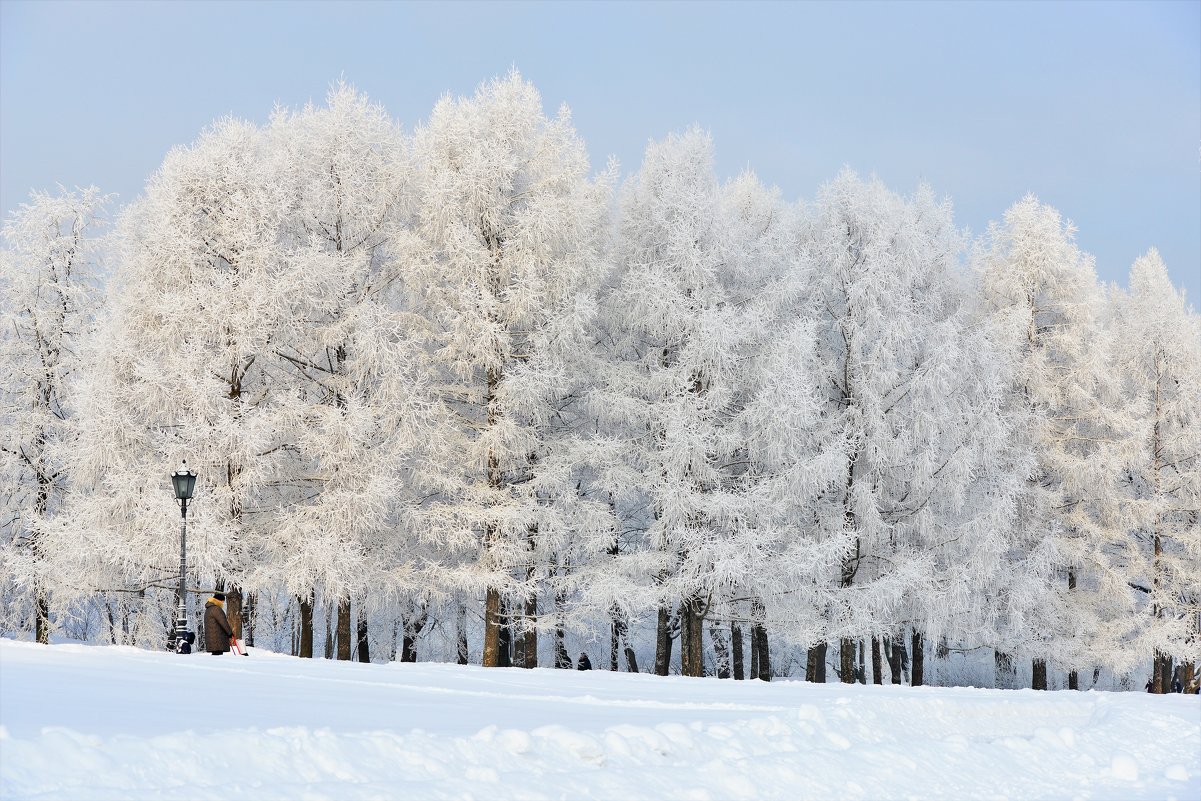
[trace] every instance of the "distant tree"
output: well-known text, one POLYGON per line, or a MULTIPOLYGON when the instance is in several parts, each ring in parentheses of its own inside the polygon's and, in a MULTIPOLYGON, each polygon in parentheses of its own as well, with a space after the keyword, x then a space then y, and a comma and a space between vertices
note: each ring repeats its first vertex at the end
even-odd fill
POLYGON ((70 478, 70 463, 75 435, 72 423, 79 374, 85 367, 80 348, 99 306, 97 230, 101 227, 107 199, 95 187, 56 195, 37 192, 4 222, 0 258, 0 400, 0 546, 5 615, 32 613, 35 640, 46 644, 51 631, 52 596, 65 577, 52 566, 71 542, 59 535, 63 502, 70 478))
MULTIPOLYGON (((809 304, 810 278, 800 248, 799 214, 747 172, 723 189, 723 214, 732 245, 724 271, 737 292, 731 300, 742 333, 732 362, 738 365, 725 437, 730 454, 723 469, 728 505, 723 517, 728 539, 726 551, 719 552, 715 618, 724 617, 731 621, 735 677, 743 673, 740 624, 749 624, 751 677, 770 681, 773 672, 767 633, 772 629, 791 641, 809 642, 825 633, 820 614, 829 599, 822 593, 832 585, 847 541, 840 530, 832 533, 816 524, 831 492, 841 483, 845 441, 829 424, 820 383, 816 327, 809 304)), ((714 648, 720 652, 723 639, 714 634, 714 648)))
POLYGON ((281 385, 275 400, 287 413, 295 434, 286 450, 291 499, 275 512, 261 558, 254 560, 253 582, 267 587, 282 581, 300 598, 317 586, 336 607, 337 659, 352 658, 352 600, 359 606, 381 603, 386 596, 410 590, 415 580, 408 567, 424 555, 413 532, 413 507, 422 490, 412 475, 428 405, 419 368, 426 332, 396 288, 402 268, 397 255, 411 201, 405 137, 383 109, 341 83, 331 90, 325 107, 308 106, 297 112, 277 111, 264 135, 273 173, 288 199, 286 215, 279 222, 279 283, 296 289, 281 299, 284 312, 268 358, 277 366, 281 385))
POLYGON ((1014 556, 1008 580, 1001 585, 1006 620, 1001 622, 1002 638, 1032 656, 1033 686, 1047 689, 1047 659, 1053 659, 1074 669, 1069 684, 1076 684, 1075 669, 1092 662, 1086 646, 1094 641, 1102 620, 1121 621, 1120 610, 1129 604, 1129 589, 1110 568, 1105 555, 1116 507, 1113 418, 1107 405, 1106 343, 1099 327, 1100 296, 1091 261, 1074 243, 1074 227, 1064 222, 1057 211, 1029 195, 1006 211, 1003 224, 991 226, 980 274, 985 306, 1009 385, 1005 409, 1016 436, 1015 446, 1027 452, 1033 464, 1018 496, 1014 556))
POLYGON ((273 490, 289 485, 285 453, 295 440, 298 419, 281 404, 281 374, 273 354, 291 321, 289 302, 301 289, 288 282, 278 235, 290 201, 268 160, 261 131, 249 123, 222 119, 188 148, 175 148, 147 184, 144 196, 126 208, 115 229, 117 270, 109 283, 111 310, 89 345, 91 359, 80 416, 82 430, 75 461, 78 479, 70 517, 80 552, 99 567, 92 577, 118 587, 169 583, 177 571, 179 542, 174 529, 163 524, 178 514, 167 477, 183 457, 199 474, 196 499, 190 506, 188 568, 207 582, 242 576, 245 561, 260 551, 279 497, 273 490))
MULTIPOLYGON (((1121 463, 1128 492, 1130 538, 1124 538, 1114 557, 1124 565, 1129 586, 1136 588, 1134 616, 1140 621, 1134 654, 1137 659, 1153 653, 1153 691, 1170 692, 1173 658, 1182 660, 1190 680, 1201 652, 1201 538, 1198 534, 1201 511, 1201 319, 1187 308, 1182 293, 1171 284, 1165 265, 1155 249, 1136 260, 1130 272, 1129 291, 1116 294, 1112 335, 1115 351, 1114 372, 1122 378, 1127 414, 1121 463)), ((1125 643, 1103 642, 1104 646, 1118 651, 1125 643)), ((1129 664, 1127 659, 1110 660, 1129 664)))
POLYGON ((622 447, 616 461, 634 472, 616 492, 623 531, 639 535, 626 546, 622 579, 642 583, 625 601, 637 614, 649 607, 657 613, 655 673, 668 674, 674 639, 680 638, 682 674, 704 675, 703 631, 708 618, 719 664, 729 665, 723 622, 750 622, 756 677, 771 678, 764 594, 786 591, 797 579, 794 521, 788 515, 811 491, 809 461, 792 426, 811 409, 787 406, 812 382, 794 383, 808 362, 785 363, 809 344, 788 337, 798 326, 804 339, 804 322, 772 316, 794 230, 788 208, 749 173, 722 187, 714 177, 712 143, 707 134, 695 129, 649 145, 641 169, 623 188, 617 274, 603 302, 607 346, 612 354, 608 427, 622 447), (768 374, 774 366, 784 369, 779 377, 768 374))
POLYGON ((431 498, 427 507, 428 535, 442 547, 441 582, 485 595, 483 665, 508 665, 513 628, 522 635, 521 655, 537 654, 537 595, 542 582, 556 571, 557 555, 573 532, 610 529, 607 503, 578 498, 576 440, 569 423, 588 376, 573 367, 591 348, 595 287, 603 277, 610 191, 607 180, 591 180, 586 152, 564 107, 555 119, 545 117, 538 92, 515 73, 482 86, 472 98, 441 100, 413 141, 417 209, 405 256, 404 284, 428 326, 426 369, 441 427, 434 438, 439 457, 423 478, 431 498))
POLYGON ((885 637, 897 644, 912 636, 914 685, 921 683, 925 639, 961 629, 972 600, 987 595, 985 568, 1004 550, 994 533, 1004 522, 1007 498, 998 455, 1008 435, 998 410, 1001 385, 993 369, 987 340, 972 326, 968 289, 958 259, 963 244, 951 221, 950 208, 924 188, 908 200, 895 195, 877 181, 864 181, 846 172, 821 190, 807 236, 801 239, 809 271, 807 318, 814 320, 820 377, 816 386, 824 395, 823 440, 842 443, 841 479, 813 510, 810 524, 818 535, 836 543, 846 537, 836 588, 827 592, 829 633, 840 638, 840 679, 854 682, 856 642, 865 637, 885 637))

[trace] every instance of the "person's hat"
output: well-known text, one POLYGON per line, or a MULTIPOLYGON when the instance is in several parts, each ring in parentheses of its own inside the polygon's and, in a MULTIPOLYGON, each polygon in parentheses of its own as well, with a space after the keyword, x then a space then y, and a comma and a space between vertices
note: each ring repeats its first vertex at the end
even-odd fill
POLYGON ((225 593, 217 591, 213 593, 213 598, 220 601, 224 601, 226 598, 225 593))

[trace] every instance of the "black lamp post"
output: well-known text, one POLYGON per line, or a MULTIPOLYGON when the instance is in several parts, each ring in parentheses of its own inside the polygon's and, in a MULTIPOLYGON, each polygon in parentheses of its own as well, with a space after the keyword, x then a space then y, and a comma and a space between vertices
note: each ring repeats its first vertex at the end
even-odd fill
POLYGON ((179 470, 172 473, 171 478, 176 499, 179 501, 181 510, 181 541, 179 587, 177 594, 177 613, 174 631, 169 639, 168 648, 174 652, 179 641, 183 636, 187 628, 186 607, 186 526, 187 504, 193 495, 197 474, 188 470, 184 459, 179 470))

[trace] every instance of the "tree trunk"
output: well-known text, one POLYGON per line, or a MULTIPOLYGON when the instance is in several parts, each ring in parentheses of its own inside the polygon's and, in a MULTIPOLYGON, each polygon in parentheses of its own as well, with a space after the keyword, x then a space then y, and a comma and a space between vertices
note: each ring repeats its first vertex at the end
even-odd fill
POLYGON ((895 685, 901 685, 906 678, 907 666, 908 659, 903 637, 895 639, 888 637, 884 638, 883 644, 890 669, 891 677, 891 683, 895 685))
POLYGON ((755 639, 757 642, 757 669, 756 678, 769 683, 772 679, 772 673, 770 656, 769 637, 765 626, 761 624, 757 624, 755 628, 757 632, 755 639))
POLYGON ((498 643, 497 666, 502 667, 513 667, 513 628, 511 618, 511 608, 506 598, 500 598, 500 606, 498 632, 498 643))
POLYGON ((1195 663, 1190 661, 1181 663, 1181 676, 1182 692, 1192 694, 1196 688, 1195 686, 1197 681, 1196 674, 1196 667, 1195 663))
POLYGON ((313 628, 313 619, 314 593, 311 589, 308 596, 303 598, 298 598, 299 604, 300 631, 297 650, 299 658, 312 658, 314 633, 313 628))
MULTIPOLYGON (((502 635, 501 629, 506 623, 501 619, 505 615, 499 589, 492 586, 486 589, 484 624, 484 645, 481 664, 486 668, 511 665, 507 633, 502 635)), ((498 424, 500 412, 496 395, 502 375, 499 369, 490 366, 486 372, 486 392, 485 401, 488 429, 492 430, 498 424)), ((489 446, 486 455, 486 469, 488 485, 491 490, 501 490, 503 481, 498 454, 489 446)), ((497 537, 497 524, 489 521, 485 528, 484 544, 487 560, 492 561, 494 543, 497 537)), ((499 244, 489 240, 489 246, 495 256, 499 244)), ((495 283, 500 280, 493 270, 490 280, 495 283)))
POLYGON ((693 676, 690 662, 691 652, 691 626, 690 615, 686 607, 688 602, 684 601, 681 605, 677 613, 679 617, 680 625, 679 637, 680 647, 680 676, 693 676))
MULTIPOLYGON (((619 651, 626 636, 626 626, 619 606, 615 603, 610 611, 611 625, 610 656, 610 670, 616 673, 619 669, 619 651)), ((615 558, 620 555, 620 540, 616 536, 606 553, 615 558)), ((616 505, 612 494, 610 493, 608 501, 610 511, 616 519, 616 505)))
POLYGON ((401 645, 401 656, 400 661, 403 663, 416 663, 417 659, 415 647, 416 634, 413 628, 412 621, 407 617, 402 620, 401 645))
POLYGON ((638 673, 638 667, 635 653, 633 649, 627 645, 624 650, 628 672, 633 673, 638 673))
POLYGON ((994 661, 995 673, 994 686, 999 689, 1015 689, 1015 668, 1013 659, 1011 655, 1005 652, 998 650, 994 650, 994 661))
POLYGON ((681 660, 681 676, 700 677, 704 675, 703 664, 703 639, 702 616, 700 608, 701 602, 699 598, 693 597, 681 603, 679 612, 680 622, 681 660))
POLYGON ((703 638, 704 634, 703 623, 706 612, 701 610, 701 602, 700 598, 694 598, 689 608, 688 619, 690 625, 689 642, 689 648, 690 654, 689 659, 692 670, 689 675, 696 677, 701 677, 705 676, 703 638))
POLYGON ((855 679, 855 640, 848 638, 841 638, 839 642, 840 651, 839 678, 840 682, 845 683, 854 683, 855 679))
POLYGON ((750 649, 750 671, 749 675, 752 680, 757 679, 759 674, 759 655, 760 651, 758 645, 758 627, 752 622, 750 629, 749 645, 750 649))
POLYGON ((1153 692, 1159 694, 1170 693, 1172 689, 1173 669, 1173 658, 1169 655, 1157 652, 1153 664, 1153 692))
POLYGON ((333 608, 327 601, 325 604, 325 629, 324 658, 331 659, 335 656, 334 651, 336 643, 335 634, 335 630, 333 627, 333 608))
POLYGON ((256 593, 248 593, 247 600, 244 612, 244 627, 246 638, 246 645, 249 647, 255 647, 255 641, 256 599, 256 593))
MULTIPOLYGON (((1079 690, 1077 670, 1071 669, 1068 675, 1068 690, 1079 690)), ((1069 568, 1067 577, 1068 581, 1068 589, 1070 593, 1076 589, 1077 583, 1076 573, 1074 568, 1069 568)))
POLYGON ((865 646, 863 640, 859 640, 856 645, 857 651, 857 664, 855 678, 858 683, 862 684, 866 684, 865 654, 865 646))
POLYGON ((1045 660, 1036 658, 1032 660, 1032 689, 1037 690, 1048 690, 1047 664, 1045 660))
POLYGON ((50 630, 49 617, 49 607, 48 598, 44 590, 40 588, 36 591, 35 606, 35 639, 38 644, 49 644, 49 634, 50 630))
POLYGON ((496 667, 500 665, 500 622, 501 604, 499 591, 494 588, 490 588, 486 590, 485 605, 484 636, 484 647, 482 657, 482 666, 487 667, 496 667))
POLYGON ((574 667, 572 660, 565 648, 565 632, 562 624, 564 607, 566 602, 566 596, 561 593, 556 593, 555 598, 556 623, 555 632, 555 657, 554 668, 559 669, 570 669, 574 667))
POLYGON ((565 647, 565 632, 560 626, 555 633, 555 668, 569 670, 573 668, 572 660, 565 647))
POLYGON ((924 637, 915 627, 912 631, 912 661, 911 686, 922 686, 924 682, 924 637))
POLYGON ((115 615, 112 606, 112 602, 106 598, 105 603, 105 607, 106 615, 108 619, 110 635, 110 644, 115 646, 119 644, 117 634, 117 625, 115 615))
POLYGON ((456 657, 457 664, 466 666, 469 662, 469 649, 467 635, 466 610, 466 605, 460 602, 457 606, 456 627, 457 652, 456 657))
POLYGON ((827 679, 826 665, 828 648, 828 643, 822 642, 810 647, 808 651, 806 670, 806 680, 815 683, 826 683, 827 679))
MULTIPOLYGON (((422 603, 419 613, 415 611, 410 603, 407 613, 401 616, 402 643, 401 648, 401 663, 413 663, 417 662, 416 647, 416 640, 428 621, 428 604, 422 603)), ((459 664, 466 664, 465 660, 459 664)))
POLYGON ((761 599, 754 597, 751 604, 752 634, 752 647, 754 651, 754 668, 752 672, 754 677, 764 681, 771 681, 772 676, 768 635, 765 625, 765 609, 761 599))
POLYGON ((338 661, 350 661, 352 646, 351 623, 351 600, 348 594, 339 599, 337 611, 336 657, 338 661))
POLYGON ((670 627, 671 619, 670 610, 665 606, 659 606, 656 635, 655 675, 668 676, 672 649, 672 639, 670 627))
POLYGON ((359 662, 364 663, 370 663, 369 636, 368 622, 364 608, 362 603, 360 603, 357 612, 357 624, 356 628, 357 642, 357 657, 359 662))
MULTIPOLYGON (((848 461, 843 498, 844 512, 844 526, 846 531, 857 531, 857 517, 853 506, 854 470, 859 455, 856 451, 848 461)), ((839 644, 839 680, 843 683, 854 683, 854 644, 852 638, 842 637, 839 644)), ((858 569, 861 552, 861 539, 856 535, 854 551, 845 555, 842 561, 840 586, 845 589, 851 588, 858 569)), ((848 340, 847 362, 843 365, 842 405, 847 408, 852 404, 854 396, 852 392, 849 371, 850 345, 848 340)))
MULTIPOLYGON (((852 638, 842 637, 839 644, 839 680, 843 683, 854 683, 854 646, 852 638)), ((841 588, 851 588, 858 567, 861 543, 858 536, 855 541, 855 552, 844 557, 841 568, 841 588)), ((851 507, 851 493, 853 482, 855 458, 849 462, 846 483, 846 494, 844 498, 844 520, 848 530, 854 530, 856 519, 851 507)))
POLYGON ((729 647, 723 627, 715 623, 710 628, 710 635, 713 643, 715 655, 715 674, 718 679, 729 679, 731 675, 729 647))
POLYGON ((617 629, 617 621, 611 617, 610 638, 610 670, 614 672, 618 671, 618 653, 620 645, 617 629))
MULTIPOLYGON (((132 644, 133 640, 130 636, 130 611, 128 606, 125 602, 121 602, 120 607, 121 613, 122 644, 132 644)), ((138 596, 137 607, 141 608, 144 602, 145 590, 140 590, 138 596)), ((203 627, 197 624, 197 630, 203 627)))
POLYGON ((526 668, 538 668, 538 635, 536 627, 537 613, 537 596, 532 594, 526 598, 524 605, 524 625, 517 644, 518 657, 520 666, 526 668))
POLYGON ((731 622, 731 636, 732 668, 734 680, 745 680, 744 665, 743 642, 742 630, 738 624, 731 622))
POLYGON ((615 605, 611 611, 610 669, 615 672, 619 670, 619 653, 627 633, 627 627, 619 608, 615 605))
MULTIPOLYGON (((35 580, 33 590, 34 596, 35 642, 42 644, 49 644, 50 625, 48 596, 39 578, 35 580)), ((34 506, 35 520, 44 520, 48 506, 51 487, 51 480, 41 468, 36 467, 37 490, 34 506)), ((30 541, 30 549, 35 560, 39 561, 43 558, 41 545, 42 531, 35 531, 30 541)), ((45 433, 39 433, 34 448, 35 453, 41 454, 45 445, 45 433)), ((173 628, 168 631, 168 645, 173 641, 173 628)))
POLYGON ((873 636, 871 639, 872 661, 872 672, 873 684, 878 685, 882 685, 881 643, 878 637, 873 636))
MULTIPOLYGON (((1163 376, 1158 357, 1156 358, 1155 415, 1152 431, 1151 453, 1152 459, 1152 481, 1154 497, 1160 497, 1161 445, 1162 380, 1163 376)), ((1152 613, 1155 618, 1162 618, 1164 611, 1158 602, 1161 579, 1164 571, 1162 542, 1160 528, 1161 520, 1157 514, 1153 529, 1153 552, 1152 597, 1157 600, 1152 604, 1152 613)), ((1157 694, 1168 693, 1171 688, 1171 658, 1157 650, 1153 655, 1152 691, 1157 694)))

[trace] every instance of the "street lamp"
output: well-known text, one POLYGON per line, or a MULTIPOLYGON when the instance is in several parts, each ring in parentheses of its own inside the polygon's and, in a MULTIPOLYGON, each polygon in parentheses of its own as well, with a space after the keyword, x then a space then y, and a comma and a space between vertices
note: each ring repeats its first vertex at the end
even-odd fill
POLYGON ((169 649, 174 651, 179 641, 183 638, 187 628, 186 607, 186 525, 187 503, 193 496, 197 474, 187 469, 185 459, 178 470, 170 475, 176 499, 179 501, 181 510, 181 541, 179 587, 177 594, 177 612, 175 628, 168 642, 169 649))

